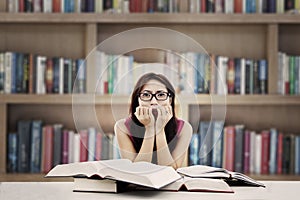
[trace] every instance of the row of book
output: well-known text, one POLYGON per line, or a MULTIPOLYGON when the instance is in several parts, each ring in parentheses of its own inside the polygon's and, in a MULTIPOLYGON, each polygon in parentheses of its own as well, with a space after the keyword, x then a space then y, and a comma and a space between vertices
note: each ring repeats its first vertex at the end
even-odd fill
POLYGON ((279 52, 278 55, 278 94, 287 95, 299 95, 300 93, 300 56, 298 55, 289 55, 283 52, 279 52))
POLYGON ((40 55, 36 55, 31 53, 5 52, 0 52, 0 93, 12 94, 13 93, 41 94, 52 93, 64 94, 67 93, 86 93, 86 62, 82 59, 74 59, 58 57, 52 58, 40 55))
POLYGON ((32 173, 46 173, 51 169, 58 164, 64 164, 76 162, 81 162, 99 160, 115 159, 119 158, 118 151, 114 134, 110 133, 106 133, 106 134, 98 132, 95 128, 91 127, 84 130, 80 130, 78 134, 73 131, 64 128, 62 124, 46 125, 40 120, 19 120, 17 126, 17 132, 11 132, 8 134, 7 151, 7 172, 32 173))
POLYGON ((105 12, 116 13, 125 13, 146 12, 151 13, 156 12, 173 13, 179 12, 202 13, 283 13, 289 11, 300 11, 300 0, 7 0, 7 8, 8 12, 37 12, 52 13, 92 12, 101 13, 105 12))
POLYGON ((201 53, 190 52, 182 53, 175 53, 167 50, 163 55, 164 59, 164 63, 141 63, 135 62, 133 56, 115 55, 108 54, 98 51, 96 53, 96 62, 97 85, 96 93, 103 94, 130 94, 134 84, 141 75, 146 72, 151 72, 160 73, 166 75, 176 89, 177 93, 192 94, 202 94, 206 93, 223 95, 226 94, 267 94, 268 70, 267 61, 264 59, 258 60, 242 58, 230 58, 225 56, 209 55, 201 53))
POLYGON ((195 165, 199 164, 225 168, 228 170, 249 174, 300 174, 300 135, 289 134, 285 134, 274 128, 268 130, 264 130, 259 132, 246 129, 244 125, 226 126, 223 129, 224 121, 215 121, 209 122, 201 120, 198 132, 193 134, 189 151, 189 165, 195 165))

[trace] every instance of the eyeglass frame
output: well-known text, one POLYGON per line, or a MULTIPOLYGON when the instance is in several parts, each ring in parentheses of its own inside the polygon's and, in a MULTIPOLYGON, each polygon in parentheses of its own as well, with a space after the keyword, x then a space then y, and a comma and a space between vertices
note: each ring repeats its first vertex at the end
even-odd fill
POLYGON ((172 94, 168 92, 159 92, 152 94, 154 93, 148 92, 141 92, 141 94, 140 92, 138 96, 142 101, 146 102, 150 102, 153 98, 154 96, 156 100, 159 101, 164 101, 168 99, 168 97, 172 97, 172 94), (156 95, 158 94, 162 94, 161 93, 167 94, 167 95, 166 99, 163 100, 157 99, 156 95), (143 100, 140 96, 145 93, 146 93, 152 96, 151 97, 149 100, 143 100))

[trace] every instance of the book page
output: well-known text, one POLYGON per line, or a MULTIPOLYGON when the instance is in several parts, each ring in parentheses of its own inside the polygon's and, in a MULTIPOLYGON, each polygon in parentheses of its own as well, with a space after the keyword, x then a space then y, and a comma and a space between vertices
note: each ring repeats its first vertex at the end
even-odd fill
POLYGON ((227 183, 222 180, 218 179, 214 179, 198 178, 193 178, 185 177, 184 183, 186 187, 189 191, 197 191, 218 192, 233 193, 233 191, 229 186, 227 183))
POLYGON ((229 178, 230 176, 227 170, 226 170, 222 168, 217 168, 209 166, 201 165, 194 165, 192 166, 180 168, 177 169, 177 172, 186 176, 195 177, 199 177, 221 178, 229 178))

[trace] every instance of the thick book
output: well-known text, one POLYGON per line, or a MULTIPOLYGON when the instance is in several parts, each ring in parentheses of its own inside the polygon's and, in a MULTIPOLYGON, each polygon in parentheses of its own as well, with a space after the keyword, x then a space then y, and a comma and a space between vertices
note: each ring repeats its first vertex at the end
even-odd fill
POLYGON ((117 181, 108 179, 90 178, 86 178, 74 177, 73 191, 76 192, 96 192, 115 193, 119 193, 123 189, 117 181))
POLYGON ((172 167, 168 166, 161 166, 157 165, 147 162, 136 162, 134 163, 129 160, 125 159, 115 159, 117 160, 112 160, 96 161, 76 163, 58 165, 51 170, 45 177, 74 177, 80 175, 84 177, 93 177, 97 176, 102 178, 119 181, 157 189, 161 188, 175 181, 180 179, 181 177, 172 167))
POLYGON ((160 190, 173 191, 180 191, 201 192, 208 192, 227 193, 232 193, 234 192, 227 183, 222 180, 218 179, 197 178, 193 178, 185 176, 180 179, 160 189, 160 190))
POLYGON ((178 173, 183 175, 186 176, 194 178, 209 178, 222 179, 231 186, 258 186, 265 187, 265 185, 241 173, 237 172, 230 171, 223 168, 218 168, 209 166, 199 165, 194 165, 196 166, 191 166, 179 168, 177 170, 178 173))

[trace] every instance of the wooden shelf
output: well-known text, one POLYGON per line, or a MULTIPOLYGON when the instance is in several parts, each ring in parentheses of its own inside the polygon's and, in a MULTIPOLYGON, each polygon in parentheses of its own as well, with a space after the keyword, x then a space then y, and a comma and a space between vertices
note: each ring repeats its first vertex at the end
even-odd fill
MULTIPOLYGON (((20 174, 16 173, 12 174, 6 173, 8 174, 0 174, 0 182, 27 182, 31 181, 38 182, 72 182, 73 178, 72 177, 58 178, 44 178, 45 174, 29 174, 31 173, 25 174, 20 174)), ((256 180, 261 181, 280 181, 284 180, 289 181, 300 181, 300 175, 263 175, 249 174, 248 176, 256 180)))
POLYGON ((300 24, 300 15, 290 14, 227 14, 205 13, 192 14, 190 13, 157 13, 153 14, 149 13, 115 14, 80 13, 63 13, 65 14, 57 13, 6 13, 2 12, 0 15, 0 23, 96 23, 119 24, 166 24, 211 24, 209 23, 218 24, 267 24, 272 23, 295 24, 300 24))
MULTIPOLYGON (((128 104, 130 100, 130 95, 111 95, 77 94, 73 95, 69 94, 62 95, 54 94, 43 95, 13 94, 7 95, 0 95, 0 103, 7 104, 59 104, 57 105, 66 104, 72 104, 73 102, 77 104, 90 104, 94 103, 97 105, 107 105, 112 103, 117 104, 128 104)), ((212 103, 215 105, 221 104, 228 105, 254 105, 258 106, 263 105, 300 105, 300 96, 294 96, 272 95, 231 95, 223 96, 202 94, 196 95, 177 95, 179 104, 188 104, 211 105, 212 103)))

